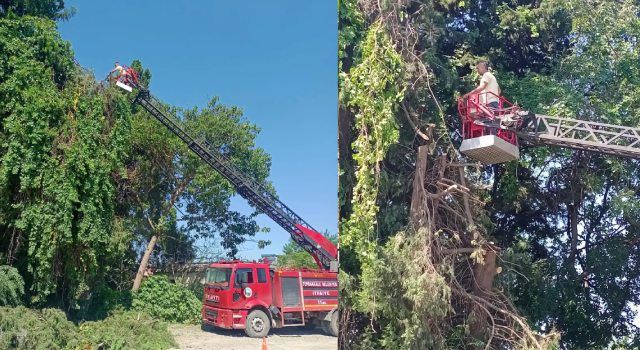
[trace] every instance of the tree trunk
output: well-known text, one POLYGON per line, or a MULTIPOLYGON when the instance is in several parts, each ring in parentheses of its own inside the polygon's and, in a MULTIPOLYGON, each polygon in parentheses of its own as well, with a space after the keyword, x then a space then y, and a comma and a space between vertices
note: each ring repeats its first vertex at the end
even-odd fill
POLYGON ((157 235, 154 234, 151 238, 146 249, 144 254, 141 260, 138 271, 134 280, 132 291, 137 291, 139 288, 146 269, 151 254, 155 246, 157 239, 157 235))
POLYGON ((415 228, 420 227, 425 214, 424 201, 424 182, 427 165, 428 150, 428 146, 424 145, 418 148, 416 163, 416 168, 413 181, 413 189, 410 212, 411 221, 415 228))
POLYGON ((352 154, 352 144, 354 140, 352 130, 354 117, 348 108, 339 105, 338 114, 338 157, 339 167, 343 172, 339 177, 339 207, 338 209, 340 218, 347 218, 352 211, 351 202, 353 195, 353 190, 355 183, 354 164, 352 154))
POLYGON ((485 255, 484 256, 484 264, 476 264, 474 267, 474 274, 475 282, 473 290, 475 295, 486 299, 490 297, 493 284, 497 272, 495 247, 487 246, 485 255))
POLYGON ((568 268, 575 272, 575 260, 577 251, 578 239, 578 223, 579 219, 578 216, 578 205, 573 204, 568 206, 569 217, 570 239, 570 250, 568 258, 568 268))
MULTIPOLYGON (((475 282, 473 286, 473 294, 486 300, 490 300, 494 280, 497 274, 496 257, 496 248, 488 244, 484 258, 484 264, 475 264, 473 272, 475 282)), ((489 317, 483 309, 479 305, 474 305, 471 316, 470 329, 471 336, 475 339, 486 340, 491 327, 489 317)), ((473 345, 468 349, 477 349, 477 346, 473 345)))
MULTIPOLYGON (((473 216, 469 202, 469 195, 466 191, 464 192, 463 193, 463 202, 468 225, 474 225, 474 221, 473 216)), ((461 185, 466 188, 467 187, 465 177, 464 167, 459 167, 458 170, 459 170, 460 182, 461 185)))

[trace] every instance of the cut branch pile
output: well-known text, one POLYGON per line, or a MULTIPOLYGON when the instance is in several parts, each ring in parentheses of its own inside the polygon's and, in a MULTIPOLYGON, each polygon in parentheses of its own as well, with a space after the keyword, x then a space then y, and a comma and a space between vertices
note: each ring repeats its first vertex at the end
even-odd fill
POLYGON ((519 315, 506 296, 493 288, 494 279, 501 269, 498 265, 500 249, 487 239, 487 235, 481 224, 476 223, 475 218, 482 217, 484 204, 467 185, 464 165, 445 155, 433 157, 433 165, 429 166, 428 146, 419 146, 411 208, 413 230, 423 237, 422 250, 429 258, 430 270, 441 271, 452 271, 443 275, 451 291, 451 328, 461 322, 469 325, 469 333, 473 339, 481 340, 485 349, 500 348, 505 345, 511 348, 544 349, 555 340, 556 334, 547 337, 540 336, 532 331, 524 318, 519 315))

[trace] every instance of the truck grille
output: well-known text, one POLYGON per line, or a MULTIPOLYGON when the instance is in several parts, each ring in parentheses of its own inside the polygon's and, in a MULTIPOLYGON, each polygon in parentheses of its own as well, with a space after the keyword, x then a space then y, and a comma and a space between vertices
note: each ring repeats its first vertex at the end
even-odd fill
POLYGON ((218 314, 219 313, 215 310, 206 310, 205 313, 207 317, 207 318, 216 319, 218 314))

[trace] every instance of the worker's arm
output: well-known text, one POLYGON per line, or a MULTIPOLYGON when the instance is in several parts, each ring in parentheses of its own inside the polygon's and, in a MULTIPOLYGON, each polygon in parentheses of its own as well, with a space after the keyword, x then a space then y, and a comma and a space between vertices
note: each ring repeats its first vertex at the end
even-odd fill
POLYGON ((488 83, 489 82, 483 81, 481 81, 479 86, 477 87, 473 90, 462 96, 462 98, 466 99, 469 95, 475 94, 479 93, 485 89, 488 83))

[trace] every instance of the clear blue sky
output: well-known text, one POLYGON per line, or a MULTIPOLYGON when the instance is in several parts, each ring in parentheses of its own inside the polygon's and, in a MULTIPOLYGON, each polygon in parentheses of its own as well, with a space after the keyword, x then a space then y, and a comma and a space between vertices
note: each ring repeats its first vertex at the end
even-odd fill
MULTIPOLYGON (((275 1, 145 1, 65 1, 65 5, 75 7, 78 13, 68 21, 60 23, 59 28, 64 39, 70 41, 79 64, 94 71, 97 78, 105 77, 117 59, 125 64, 139 58, 152 73, 151 93, 168 103, 183 107, 204 106, 212 96, 220 96, 220 103, 239 106, 244 110, 246 118, 262 128, 256 143, 272 156, 271 178, 281 199, 315 228, 337 233, 337 10, 335 1, 303 1, 297 0, 275 1)), ((290 236, 263 214, 258 223, 271 227, 271 233, 260 237, 272 240, 272 245, 259 251, 254 244, 246 243, 240 255, 253 259, 264 253, 279 253, 290 236)), ((234 200, 234 208, 248 214, 250 210, 242 198, 234 200)))

